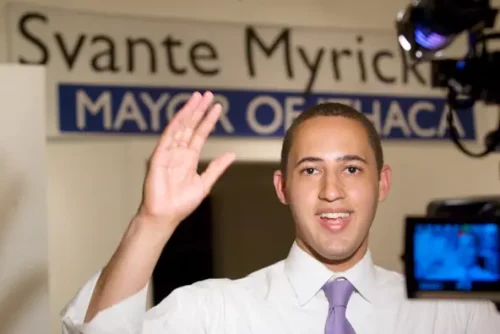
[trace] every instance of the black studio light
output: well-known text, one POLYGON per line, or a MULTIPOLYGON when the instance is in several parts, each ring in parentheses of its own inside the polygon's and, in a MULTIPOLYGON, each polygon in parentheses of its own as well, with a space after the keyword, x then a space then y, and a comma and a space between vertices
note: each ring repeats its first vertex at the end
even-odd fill
POLYGON ((452 140, 461 151, 472 157, 483 157, 494 151, 500 150, 500 119, 496 130, 490 132, 485 139, 485 150, 479 153, 470 152, 460 143, 458 132, 454 125, 453 115, 461 109, 471 108, 477 101, 481 101, 488 105, 500 105, 500 51, 489 52, 487 42, 494 39, 500 39, 500 32, 489 31, 494 27, 498 10, 491 7, 489 0, 414 0, 403 10, 397 14, 396 27, 398 42, 412 62, 431 62, 431 86, 437 88, 444 88, 448 89, 447 102, 450 108, 448 119, 452 140), (462 34, 467 34, 468 50, 462 59, 444 59, 440 57, 443 50, 450 46, 457 37, 462 34))
POLYGON ((419 59, 426 60, 434 59, 439 52, 449 46, 459 34, 464 32, 479 33, 485 29, 493 27, 497 10, 490 7, 489 1, 481 0, 415 0, 397 15, 396 26, 398 37, 398 41, 402 48, 415 60, 419 59))

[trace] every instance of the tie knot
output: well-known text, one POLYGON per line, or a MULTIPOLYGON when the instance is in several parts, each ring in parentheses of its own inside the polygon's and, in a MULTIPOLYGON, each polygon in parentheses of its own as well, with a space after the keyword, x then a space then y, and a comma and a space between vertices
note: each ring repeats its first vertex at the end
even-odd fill
POLYGON ((340 306, 342 307, 346 307, 349 300, 354 290, 354 286, 346 279, 340 280, 333 280, 326 283, 323 287, 323 289, 331 307, 336 307, 340 306))

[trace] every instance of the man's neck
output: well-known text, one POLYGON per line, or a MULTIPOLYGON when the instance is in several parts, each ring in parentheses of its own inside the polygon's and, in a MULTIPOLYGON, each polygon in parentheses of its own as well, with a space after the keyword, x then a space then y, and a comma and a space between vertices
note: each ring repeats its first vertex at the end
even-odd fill
POLYGON ((368 240, 365 240, 361 245, 352 255, 347 258, 340 260, 333 260, 326 258, 322 256, 318 253, 310 246, 297 238, 296 241, 299 247, 312 256, 327 267, 327 268, 333 272, 344 272, 355 266, 355 265, 361 261, 366 254, 368 250, 368 240))

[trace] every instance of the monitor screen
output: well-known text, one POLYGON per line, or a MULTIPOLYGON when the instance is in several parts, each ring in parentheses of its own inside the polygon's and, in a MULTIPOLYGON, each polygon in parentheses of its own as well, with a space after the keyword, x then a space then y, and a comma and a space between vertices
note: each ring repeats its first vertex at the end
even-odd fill
POLYGON ((425 221, 415 222, 412 228, 412 254, 413 278, 419 290, 477 291, 486 291, 495 288, 500 280, 500 225, 495 222, 479 222, 425 221))

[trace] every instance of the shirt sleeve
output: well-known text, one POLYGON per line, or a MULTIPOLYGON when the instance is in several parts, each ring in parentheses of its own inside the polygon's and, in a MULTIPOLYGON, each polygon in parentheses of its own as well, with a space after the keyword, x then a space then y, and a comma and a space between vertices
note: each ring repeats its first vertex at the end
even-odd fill
POLYGON ((490 334, 499 333, 500 323, 500 312, 493 303, 487 301, 474 303, 470 308, 470 314, 466 333, 469 334, 477 334, 475 333, 490 334))
POLYGON ((69 334, 137 334, 141 333, 143 323, 143 319, 146 312, 148 283, 141 291, 106 309, 100 312, 88 323, 83 323, 94 289, 102 271, 99 271, 83 286, 61 312, 62 328, 62 334, 69 334))
POLYGON ((153 308, 147 311, 147 291, 149 284, 136 294, 100 312, 88 323, 83 323, 90 301, 91 297, 100 274, 100 272, 92 277, 78 292, 74 298, 68 303, 61 313, 63 334, 141 334, 145 333, 192 334, 204 334, 208 332, 218 332, 223 324, 223 301, 220 284, 223 280, 212 279, 177 288, 153 308))
POLYGON ((147 312, 145 316, 142 333, 195 334, 218 333, 223 332, 224 324, 224 304, 221 284, 225 281, 221 279, 209 279, 175 289, 160 303, 147 312))

